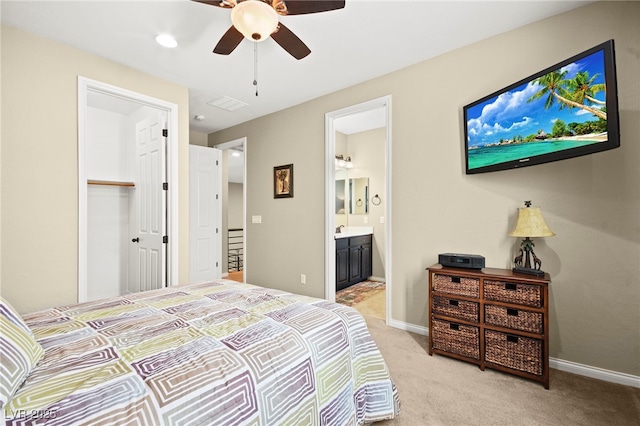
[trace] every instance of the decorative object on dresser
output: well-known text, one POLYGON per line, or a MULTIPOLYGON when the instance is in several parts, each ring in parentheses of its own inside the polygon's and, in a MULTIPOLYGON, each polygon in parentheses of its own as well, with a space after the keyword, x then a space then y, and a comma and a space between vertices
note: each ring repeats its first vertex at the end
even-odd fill
POLYGON ((534 244, 530 237, 547 237, 556 235, 548 227, 543 218, 539 208, 535 207, 531 207, 531 201, 525 201, 525 208, 518 208, 518 219, 515 227, 508 235, 514 237, 520 237, 524 238, 521 244, 519 254, 513 259, 516 266, 512 267, 514 272, 543 276, 545 273, 540 270, 542 261, 535 255, 533 248, 534 244))
POLYGON ((475 269, 481 269, 485 267, 485 258, 480 255, 467 254, 453 253, 442 253, 438 255, 438 262, 444 266, 464 268, 475 269))
POLYGON ((483 370, 487 367, 537 381, 549 389, 548 295, 549 275, 537 276, 516 273, 507 269, 487 268, 481 270, 450 268, 437 264, 428 268, 429 298, 428 314, 429 322, 428 355, 440 354, 476 364, 483 370))

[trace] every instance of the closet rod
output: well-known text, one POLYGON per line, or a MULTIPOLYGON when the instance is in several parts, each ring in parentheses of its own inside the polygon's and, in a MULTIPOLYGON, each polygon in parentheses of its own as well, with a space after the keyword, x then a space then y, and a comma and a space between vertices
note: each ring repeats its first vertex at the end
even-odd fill
POLYGON ((116 186, 131 187, 135 187, 135 186, 134 182, 115 181, 93 180, 87 180, 87 184, 90 185, 103 185, 116 186))

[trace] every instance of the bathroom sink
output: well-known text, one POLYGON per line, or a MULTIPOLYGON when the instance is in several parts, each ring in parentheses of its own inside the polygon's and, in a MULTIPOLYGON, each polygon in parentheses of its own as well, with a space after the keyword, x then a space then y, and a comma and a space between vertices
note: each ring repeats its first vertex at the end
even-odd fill
POLYGON ((334 238, 336 239, 356 236, 373 234, 373 227, 346 227, 342 228, 340 233, 335 233, 334 238))

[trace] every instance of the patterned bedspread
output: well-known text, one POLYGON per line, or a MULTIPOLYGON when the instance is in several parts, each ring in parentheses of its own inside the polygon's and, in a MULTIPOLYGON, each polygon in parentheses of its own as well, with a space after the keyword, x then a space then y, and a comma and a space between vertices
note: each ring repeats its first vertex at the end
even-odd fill
POLYGON ((24 316, 46 354, 6 407, 7 424, 46 424, 237 425, 346 425, 362 424, 395 417, 399 409, 398 397, 387 367, 360 314, 351 308, 322 300, 225 280, 181 286, 93 302, 56 308, 24 316))

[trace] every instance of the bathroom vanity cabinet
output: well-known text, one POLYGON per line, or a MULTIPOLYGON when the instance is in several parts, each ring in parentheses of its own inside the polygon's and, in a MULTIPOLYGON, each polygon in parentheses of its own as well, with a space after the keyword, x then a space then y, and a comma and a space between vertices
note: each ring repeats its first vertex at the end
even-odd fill
POLYGON ((372 275, 372 234, 366 235, 352 236, 340 238, 336 238, 336 291, 346 288, 361 281, 365 280, 372 275))

